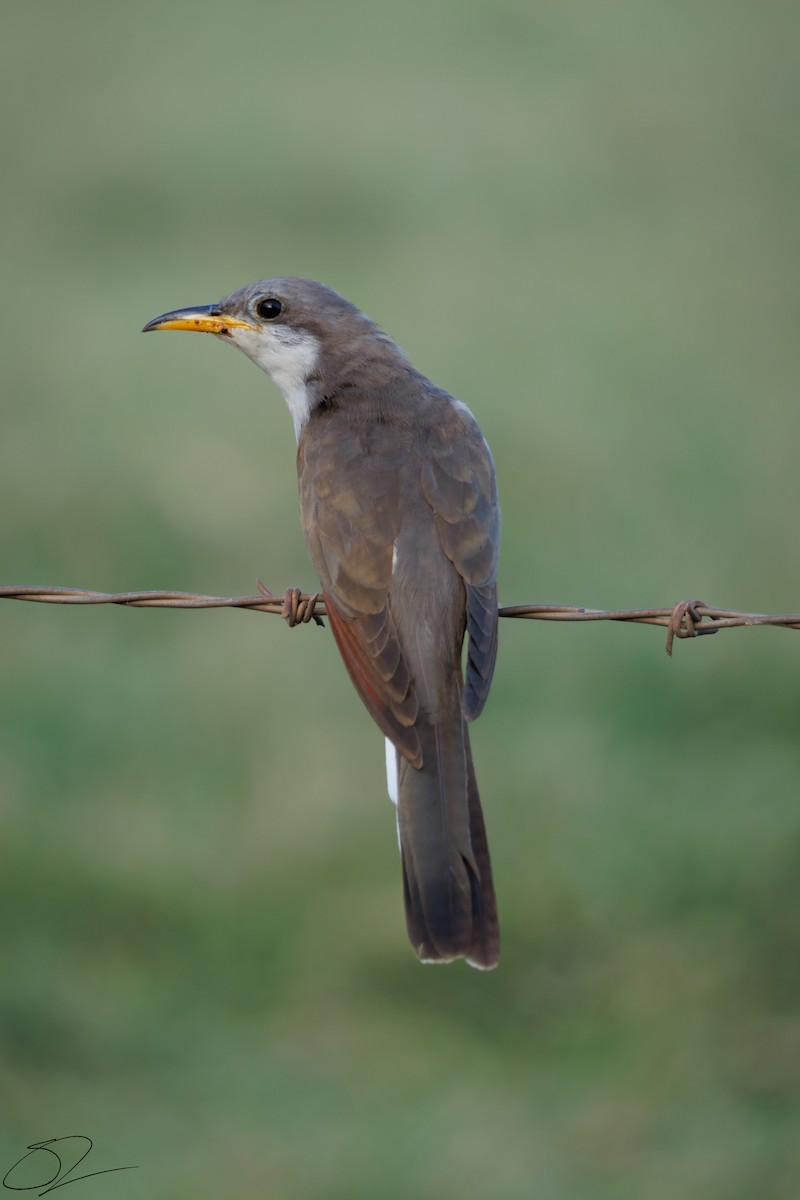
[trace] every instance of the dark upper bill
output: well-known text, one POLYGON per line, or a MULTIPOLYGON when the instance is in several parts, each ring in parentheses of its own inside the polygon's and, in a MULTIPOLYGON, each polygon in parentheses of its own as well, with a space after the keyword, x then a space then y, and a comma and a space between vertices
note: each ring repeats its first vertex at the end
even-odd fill
POLYGON ((225 314, 215 304, 170 311, 155 318, 144 326, 143 332, 156 331, 181 330, 223 334, 234 328, 243 328, 255 330, 255 326, 238 318, 225 314))

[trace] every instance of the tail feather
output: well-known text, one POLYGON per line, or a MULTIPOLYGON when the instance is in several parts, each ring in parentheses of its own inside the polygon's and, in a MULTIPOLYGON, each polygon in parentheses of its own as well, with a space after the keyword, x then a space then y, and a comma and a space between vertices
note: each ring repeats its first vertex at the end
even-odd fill
POLYGON ((464 727, 465 751, 467 763, 468 797, 471 842, 473 853, 478 872, 478 887, 473 890, 473 898, 476 903, 473 911, 473 938, 467 957, 469 964, 479 969, 490 969, 498 964, 500 947, 499 923, 488 842, 469 740, 468 729, 464 727))
POLYGON ((416 727, 421 743, 423 764, 420 769, 399 758, 399 794, 398 817, 408 935, 417 955, 425 962, 441 962, 464 956, 474 966, 486 969, 496 965, 499 954, 499 930, 486 835, 466 728, 460 707, 437 724, 419 719, 416 727))

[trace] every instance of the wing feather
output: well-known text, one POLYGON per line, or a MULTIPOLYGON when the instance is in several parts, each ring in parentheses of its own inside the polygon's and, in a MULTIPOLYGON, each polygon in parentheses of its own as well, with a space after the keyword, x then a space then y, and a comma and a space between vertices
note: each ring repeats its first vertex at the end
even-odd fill
POLYGON ((389 637, 382 653, 374 654, 374 642, 370 637, 370 625, 383 617, 392 620, 387 607, 383 613, 367 615, 347 620, 338 612, 335 600, 326 591, 325 600, 332 630, 344 662, 360 697, 382 732, 393 741, 402 755, 415 767, 422 767, 422 756, 418 734, 413 727, 417 717, 418 705, 408 670, 399 648, 396 633, 389 637))
POLYGON ((489 691, 497 652, 497 605, 496 588, 499 518, 493 463, 486 443, 469 411, 441 392, 432 390, 424 422, 414 427, 313 420, 315 437, 303 436, 297 452, 304 534, 329 606, 332 630, 352 680, 374 720, 410 763, 421 763, 420 743, 413 727, 418 708, 412 675, 405 659, 391 607, 393 551, 403 523, 405 490, 422 496, 432 510, 442 550, 463 581, 465 587, 468 648, 463 710, 469 720, 480 714, 489 691))
POLYGON ((418 735, 413 728, 419 706, 407 662, 404 657, 389 603, 393 547, 402 519, 399 464, 406 457, 398 452, 397 437, 374 435, 371 447, 366 445, 367 432, 339 423, 335 429, 317 422, 314 438, 303 437, 298 452, 302 520, 308 548, 322 584, 334 637, 354 685, 375 722, 409 762, 421 767, 422 757, 418 735))
POLYGON ((490 451, 474 419, 465 407, 454 405, 458 420, 438 424, 429 440, 422 473, 423 493, 435 513, 442 547, 464 581, 466 592, 468 650, 463 713, 470 721, 479 715, 487 698, 496 662, 498 626, 496 585, 500 531, 500 517, 494 469, 490 451))

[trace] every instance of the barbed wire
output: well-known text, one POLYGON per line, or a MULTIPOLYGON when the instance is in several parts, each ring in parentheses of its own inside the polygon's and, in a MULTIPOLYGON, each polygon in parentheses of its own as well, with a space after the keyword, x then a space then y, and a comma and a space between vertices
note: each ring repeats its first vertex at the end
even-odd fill
MULTIPOLYGON (((321 593, 302 593, 299 588, 288 588, 284 594, 274 594, 259 581, 259 594, 255 596, 223 597, 176 591, 148 591, 107 593, 86 589, 49 586, 0 586, 0 598, 42 603, 94 605, 112 604, 130 607, 148 607, 189 609, 234 608, 280 615, 292 626, 313 621, 320 625, 326 612, 321 593)), ((715 633, 724 628, 759 626, 775 626, 790 629, 800 629, 800 614, 760 614, 717 608, 698 600, 684 600, 666 608, 603 610, 572 606, 544 604, 499 607, 499 617, 568 622, 608 620, 633 624, 648 624, 667 628, 665 652, 671 656, 675 638, 684 639, 715 633)))

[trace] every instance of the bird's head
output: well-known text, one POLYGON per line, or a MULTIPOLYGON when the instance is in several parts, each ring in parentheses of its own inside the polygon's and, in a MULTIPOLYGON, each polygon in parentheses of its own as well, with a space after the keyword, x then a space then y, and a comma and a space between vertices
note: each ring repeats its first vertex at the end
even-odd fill
POLYGON ((311 383, 336 376, 347 362, 365 362, 371 358, 400 353, 388 337, 354 305, 324 285, 312 280, 288 277, 261 281, 237 290, 218 303, 170 311, 148 322, 143 331, 178 330, 210 333, 240 349, 271 377, 286 397, 298 433, 308 415, 312 401, 311 383))

